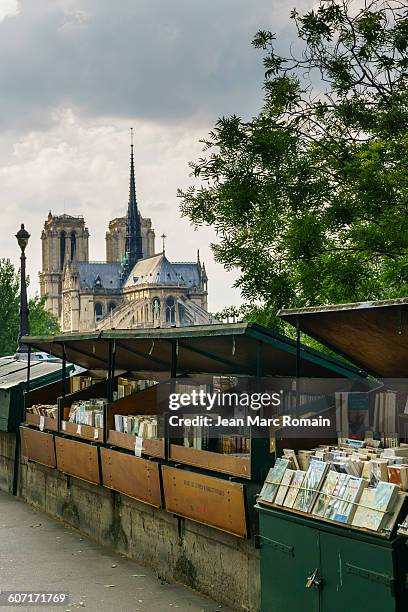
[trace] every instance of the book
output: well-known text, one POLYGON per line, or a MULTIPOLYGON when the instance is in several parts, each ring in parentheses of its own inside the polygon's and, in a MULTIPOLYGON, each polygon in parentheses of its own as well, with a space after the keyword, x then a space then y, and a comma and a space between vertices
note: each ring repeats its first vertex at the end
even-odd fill
POLYGON ((387 469, 388 469, 388 478, 389 482, 398 485, 402 491, 408 491, 408 465, 389 465, 387 469))
POLYGON ((294 503, 305 476, 305 471, 297 470, 294 474, 288 491, 283 503, 283 506, 287 508, 293 508, 294 503))
POLYGON ((352 520, 357 509, 357 504, 359 501, 364 490, 369 484, 362 478, 351 476, 349 476, 341 501, 338 506, 333 520, 344 523, 350 523, 352 520))
POLYGON ((300 469, 298 459, 294 450, 292 449, 283 449, 284 458, 290 459, 289 460, 291 469, 298 470, 300 469))
POLYGON ((264 484, 260 494, 260 498, 264 500, 269 502, 273 502, 285 472, 288 467, 289 463, 288 459, 277 458, 274 467, 270 469, 267 476, 264 484))
POLYGON ((123 423, 123 419, 122 415, 116 414, 114 415, 115 429, 115 430, 119 432, 124 432, 123 423))
POLYGON ((362 448, 364 447, 366 443, 362 440, 358 440, 347 438, 345 442, 345 444, 351 447, 356 448, 362 448))
POLYGON ((375 531, 379 531, 388 518, 387 513, 391 511, 394 504, 397 498, 399 487, 393 483, 383 482, 379 482, 376 488, 367 488, 363 491, 358 508, 355 513, 352 523, 354 527, 366 528, 375 531))
POLYGON ((328 472, 325 482, 324 481, 321 492, 318 496, 312 511, 313 515, 321 517, 324 517, 328 506, 337 485, 338 480, 340 475, 337 471, 332 470, 328 472))
POLYGON ((366 480, 369 482, 370 481, 371 473, 371 469, 370 462, 368 461, 364 461, 363 463, 363 467, 361 476, 366 480))
POLYGON ((308 450, 299 450, 298 453, 298 462, 301 470, 306 471, 308 470, 313 452, 308 450))
POLYGON ((332 496, 329 501, 325 510, 324 518, 331 520, 334 520, 334 516, 336 515, 346 488, 350 475, 343 473, 338 473, 338 478, 332 496))
POLYGON ((381 481, 388 482, 388 469, 387 471, 388 463, 388 459, 377 459, 370 461, 370 486, 376 486, 381 481))
POLYGON ((312 458, 301 487, 296 498, 294 505, 294 509, 307 513, 310 512, 317 497, 323 481, 329 468, 329 464, 319 460, 312 458))
POLYGON ((283 505, 287 493, 295 472, 294 470, 288 468, 285 472, 282 479, 281 484, 276 495, 275 504, 279 505, 283 505))
POLYGON ((391 457, 408 457, 408 446, 396 446, 398 447, 384 449, 382 455, 384 458, 391 457))

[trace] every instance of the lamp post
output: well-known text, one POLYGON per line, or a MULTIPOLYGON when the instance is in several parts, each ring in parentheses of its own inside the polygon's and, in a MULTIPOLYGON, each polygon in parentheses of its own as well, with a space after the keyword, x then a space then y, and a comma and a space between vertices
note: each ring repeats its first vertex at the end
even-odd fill
POLYGON ((16 237, 21 250, 20 280, 21 289, 20 294, 20 325, 18 346, 17 353, 28 353, 28 348, 21 341, 22 337, 29 334, 29 313, 27 295, 26 270, 26 261, 25 250, 27 246, 30 235, 25 229, 22 223, 20 230, 17 232, 16 237))

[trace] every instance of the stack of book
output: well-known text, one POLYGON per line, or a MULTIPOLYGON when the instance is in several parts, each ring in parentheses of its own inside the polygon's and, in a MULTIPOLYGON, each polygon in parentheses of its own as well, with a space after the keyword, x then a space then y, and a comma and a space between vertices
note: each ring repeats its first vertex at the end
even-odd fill
POLYGON ((99 428, 103 428, 104 414, 104 409, 108 400, 102 398, 86 400, 81 400, 73 403, 69 411, 68 421, 72 423, 87 425, 99 428))
POLYGON ((34 405, 28 408, 27 407, 27 412, 40 416, 43 416, 56 419, 57 417, 58 409, 57 405, 47 405, 37 404, 39 405, 34 405))
POLYGON ((400 446, 382 449, 379 441, 368 439, 364 441, 356 440, 347 440, 336 446, 323 446, 310 450, 300 450, 296 453, 290 449, 283 449, 284 458, 289 459, 291 469, 298 469, 307 470, 312 459, 317 459, 331 464, 336 471, 358 477, 363 477, 371 486, 375 486, 380 482, 390 482, 399 486, 402 491, 408 491, 408 446, 400 446))
POLYGON ((113 398, 115 401, 121 399, 125 397, 146 389, 157 384, 157 382, 152 380, 148 380, 142 379, 143 380, 119 377, 116 391, 114 391, 113 398))
POLYGON ((238 435, 221 435, 219 442, 219 451, 224 454, 238 454, 236 455, 249 454, 250 452, 250 439, 248 436, 238 435))
POLYGON ((260 494, 259 501, 264 502, 313 516, 313 517, 379 532, 385 529, 400 497, 407 495, 401 491, 407 489, 408 466, 398 465, 386 465, 376 460, 372 460, 373 464, 378 463, 382 478, 364 478, 362 474, 356 474, 355 459, 351 459, 350 464, 342 456, 340 461, 335 448, 318 451, 310 456, 310 461, 306 470, 300 469, 300 455, 289 449, 284 450, 285 457, 276 459, 275 466, 270 469, 260 494), (324 460, 318 455, 322 452, 326 453, 324 460))
POLYGON ((71 393, 74 393, 89 387, 104 380, 103 378, 98 378, 90 376, 74 376, 70 378, 71 384, 71 393))
POLYGON ((116 431, 150 439, 158 437, 158 422, 156 416, 148 415, 125 415, 117 414, 114 415, 115 429, 116 431))
MULTIPOLYGON (((246 455, 250 453, 250 440, 249 436, 240 434, 225 434, 211 440, 211 427, 204 425, 183 425, 183 445, 187 448, 192 448, 202 450, 207 450, 230 455, 246 455)), ((201 418, 201 415, 190 414, 192 421, 197 417, 201 418)), ((219 418, 217 414, 212 413, 212 420, 219 418)))
POLYGON ((184 426, 183 430, 184 440, 184 446, 187 448, 192 448, 202 450, 210 450, 210 435, 209 428, 205 426, 195 426, 191 425, 189 426, 184 426))

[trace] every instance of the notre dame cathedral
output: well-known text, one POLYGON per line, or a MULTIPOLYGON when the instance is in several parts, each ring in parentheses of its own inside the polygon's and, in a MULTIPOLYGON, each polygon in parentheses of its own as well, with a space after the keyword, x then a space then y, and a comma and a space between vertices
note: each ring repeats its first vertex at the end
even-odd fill
POLYGON ((42 271, 40 275, 40 296, 46 296, 46 307, 57 316, 63 332, 86 331, 99 329, 180 326, 212 323, 212 317, 207 311, 207 275, 198 253, 196 262, 169 262, 164 251, 155 253, 155 233, 150 219, 141 217, 136 197, 133 144, 132 140, 130 159, 130 188, 127 215, 110 221, 106 237, 106 262, 89 261, 89 232, 83 217, 65 214, 56 216, 50 212, 42 230, 42 271))

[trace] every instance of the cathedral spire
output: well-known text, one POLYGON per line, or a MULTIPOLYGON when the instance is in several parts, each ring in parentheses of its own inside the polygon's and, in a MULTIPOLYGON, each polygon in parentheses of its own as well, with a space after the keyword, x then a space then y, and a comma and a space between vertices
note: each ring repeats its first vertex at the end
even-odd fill
POLYGON ((130 168, 130 183, 128 209, 127 215, 126 252, 126 273, 129 274, 138 260, 143 258, 141 227, 141 220, 137 204, 135 182, 134 159, 133 128, 131 128, 131 145, 130 168))

